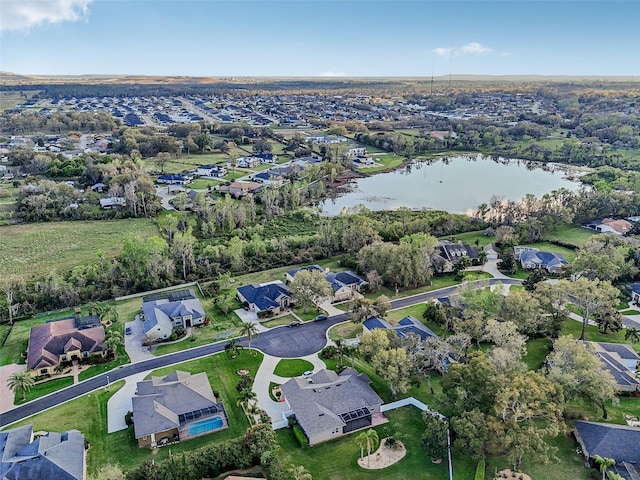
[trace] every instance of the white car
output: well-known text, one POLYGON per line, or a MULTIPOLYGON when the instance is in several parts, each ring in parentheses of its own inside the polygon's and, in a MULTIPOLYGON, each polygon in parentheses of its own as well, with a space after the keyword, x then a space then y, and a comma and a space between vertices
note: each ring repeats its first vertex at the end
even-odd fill
POLYGON ((310 377, 314 375, 316 373, 313 371, 305 371, 302 375, 301 377, 305 379, 310 377))

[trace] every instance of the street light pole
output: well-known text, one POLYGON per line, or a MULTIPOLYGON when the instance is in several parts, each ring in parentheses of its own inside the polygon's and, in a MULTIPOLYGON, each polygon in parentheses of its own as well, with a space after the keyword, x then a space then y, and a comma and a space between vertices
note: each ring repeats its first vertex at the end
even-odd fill
POLYGON ((109 389, 109 375, 106 375, 106 388, 108 392, 109 389))
POLYGON ((448 424, 447 427, 447 438, 448 454, 449 474, 449 480, 453 480, 453 473, 452 460, 451 451, 450 432, 448 424))

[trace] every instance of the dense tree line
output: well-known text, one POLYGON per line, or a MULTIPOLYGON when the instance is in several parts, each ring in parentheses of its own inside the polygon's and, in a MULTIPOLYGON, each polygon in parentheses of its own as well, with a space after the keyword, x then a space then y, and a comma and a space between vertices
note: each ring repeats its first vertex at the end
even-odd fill
POLYGON ((107 112, 58 112, 46 114, 28 111, 21 111, 16 113, 3 113, 0 117, 0 132, 12 135, 18 135, 34 133, 53 133, 57 134, 73 132, 111 132, 119 126, 119 121, 107 112))

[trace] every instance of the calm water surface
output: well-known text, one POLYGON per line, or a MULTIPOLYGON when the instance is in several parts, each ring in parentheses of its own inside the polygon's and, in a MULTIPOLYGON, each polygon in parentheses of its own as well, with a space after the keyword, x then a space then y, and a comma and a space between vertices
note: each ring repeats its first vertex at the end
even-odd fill
POLYGON ((505 160, 495 161, 479 155, 471 157, 454 157, 438 160, 431 163, 422 162, 413 164, 410 168, 382 174, 378 174, 355 181, 352 186, 353 190, 335 199, 328 199, 321 204, 322 212, 327 215, 338 215, 344 207, 351 208, 361 204, 371 210, 385 210, 406 207, 414 209, 435 209, 458 213, 470 213, 483 203, 489 203, 491 196, 496 195, 511 200, 518 200, 529 194, 539 196, 561 188, 575 190, 580 187, 580 183, 566 178, 566 171, 558 169, 557 165, 543 170, 544 165, 518 160, 505 160))

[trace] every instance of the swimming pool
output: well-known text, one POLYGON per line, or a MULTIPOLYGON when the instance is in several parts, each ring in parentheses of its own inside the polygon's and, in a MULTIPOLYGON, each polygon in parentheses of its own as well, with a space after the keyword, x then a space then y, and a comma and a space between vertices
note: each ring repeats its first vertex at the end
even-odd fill
POLYGON ((223 419, 220 417, 214 417, 208 419, 199 421, 192 424, 188 426, 188 432, 190 436, 200 435, 223 427, 224 423, 223 419))

